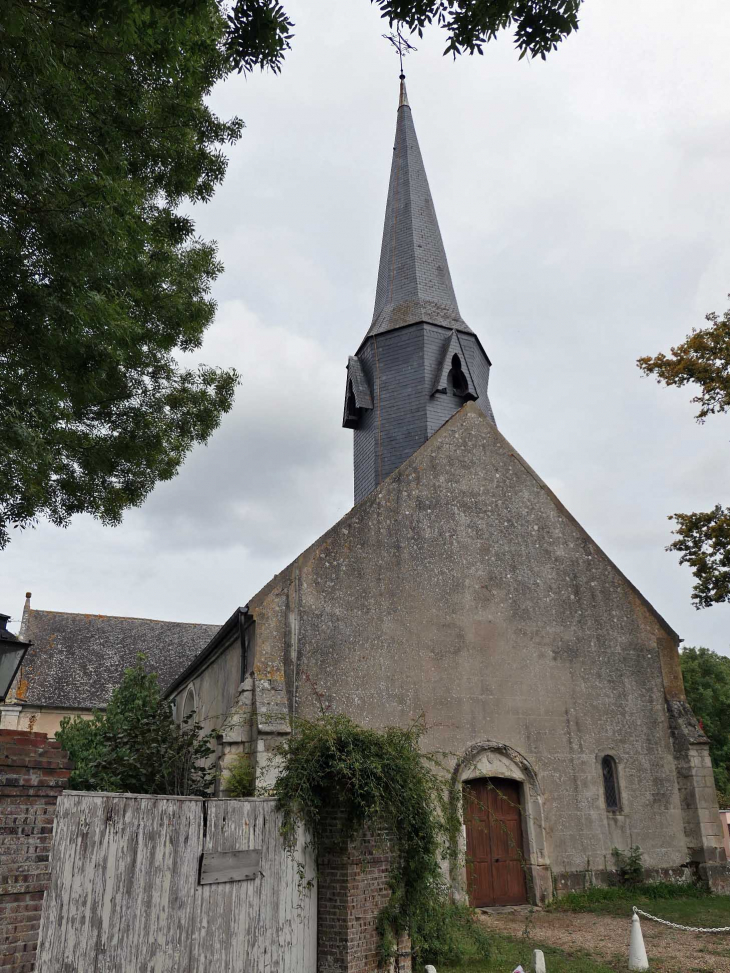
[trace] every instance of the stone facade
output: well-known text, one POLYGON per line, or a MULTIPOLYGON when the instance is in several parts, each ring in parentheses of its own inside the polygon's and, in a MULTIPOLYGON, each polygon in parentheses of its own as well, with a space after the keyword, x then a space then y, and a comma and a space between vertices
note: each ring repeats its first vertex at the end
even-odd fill
POLYGON ((43 899, 50 879, 50 855, 55 809, 58 797, 67 783, 71 768, 67 755, 55 741, 49 741, 45 734, 0 730, 0 970, 11 970, 15 973, 30 973, 34 968, 43 899))
MULTIPOLYGON (((688 864, 719 888, 726 873, 717 806, 710 782, 708 745, 685 701, 675 633, 612 563, 474 402, 467 404, 373 492, 251 600, 246 610, 255 622, 256 642, 250 701, 254 710, 261 698, 267 719, 252 718, 249 749, 266 754, 290 729, 291 716, 314 716, 324 704, 366 726, 406 725, 423 714, 429 729, 423 746, 449 754, 457 777, 469 779, 469 763, 494 768, 499 754, 499 775, 517 780, 523 793, 525 855, 533 874, 531 895, 538 902, 561 890, 607 880, 613 867, 611 850, 640 845, 650 874, 681 878, 688 864), (608 810, 604 797, 600 761, 607 754, 615 760, 622 800, 619 810, 608 810)), ((235 665, 224 655, 188 678, 199 686, 219 684, 235 665)), ((453 874, 455 888, 463 887, 463 876, 453 874)), ((241 654, 234 642, 226 651, 241 654)))

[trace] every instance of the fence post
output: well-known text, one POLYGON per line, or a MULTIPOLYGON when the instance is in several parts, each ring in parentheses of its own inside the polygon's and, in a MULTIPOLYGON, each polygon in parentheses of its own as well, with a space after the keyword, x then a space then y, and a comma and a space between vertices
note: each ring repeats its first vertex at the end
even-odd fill
POLYGON ((629 970, 645 971, 649 969, 649 966, 638 914, 635 911, 632 918, 632 923, 629 950, 629 961, 628 966, 629 970))

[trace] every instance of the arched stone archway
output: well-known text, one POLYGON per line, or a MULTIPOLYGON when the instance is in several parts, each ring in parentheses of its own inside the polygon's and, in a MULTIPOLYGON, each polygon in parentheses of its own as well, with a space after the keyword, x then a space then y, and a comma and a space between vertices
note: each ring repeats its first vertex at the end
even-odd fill
POLYGON ((197 701, 195 689, 193 683, 190 683, 185 694, 183 705, 181 712, 181 721, 185 720, 197 712, 197 701))
MULTIPOLYGON (((528 868, 528 898, 535 904, 543 904, 552 897, 552 884, 546 837, 543 799, 537 776, 529 760, 517 751, 507 745, 493 741, 483 741, 471 746, 457 762, 452 775, 452 787, 461 791, 465 782, 485 778, 501 778, 515 781, 520 789, 522 813, 523 855, 528 868)), ((466 861, 466 826, 462 817, 459 835, 458 853, 452 868, 451 880, 460 898, 465 898, 467 886, 466 861)))

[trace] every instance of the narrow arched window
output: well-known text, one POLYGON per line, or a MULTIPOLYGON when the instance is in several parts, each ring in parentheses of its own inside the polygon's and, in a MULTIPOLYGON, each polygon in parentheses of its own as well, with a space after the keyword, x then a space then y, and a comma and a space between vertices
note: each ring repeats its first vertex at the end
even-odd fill
POLYGON ((181 716, 181 721, 184 723, 190 723, 194 717, 196 710, 196 701, 195 690, 192 684, 188 688, 184 700, 181 716))
POLYGON ((601 761, 601 765, 603 781, 605 801, 607 810, 612 811, 620 811, 621 809, 618 775, 616 761, 609 755, 605 755, 601 761))

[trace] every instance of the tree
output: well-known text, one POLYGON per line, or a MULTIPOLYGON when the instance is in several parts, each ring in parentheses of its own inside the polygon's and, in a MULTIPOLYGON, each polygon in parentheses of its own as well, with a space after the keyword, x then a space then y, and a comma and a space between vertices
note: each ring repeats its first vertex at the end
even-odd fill
POLYGON ((435 23, 447 31, 448 39, 444 54, 482 54, 484 46, 502 30, 515 28, 515 45, 520 52, 520 59, 528 54, 545 59, 548 52, 556 49, 559 42, 578 29, 578 16, 582 0, 373 0, 390 22, 421 35, 425 26, 435 23))
POLYGON ((196 238, 192 220, 176 211, 182 202, 207 200, 223 177, 226 163, 219 145, 239 138, 241 121, 220 121, 203 100, 229 68, 224 46, 226 24, 216 4, 167 2, 47 0, 9 2, 3 6, 0 78, 0 440, 0 546, 7 543, 9 525, 25 526, 42 514, 58 525, 83 510, 114 524, 127 507, 141 503, 157 481, 172 478, 192 445, 206 441, 231 405, 237 377, 234 371, 179 367, 173 353, 198 348, 216 309, 208 291, 219 270, 215 245, 196 238))
MULTIPOLYGON (((125 510, 142 502, 157 482, 172 478, 194 445, 206 442, 231 406, 238 378, 234 370, 180 367, 175 352, 197 350, 215 313, 210 286, 221 270, 215 244, 196 238, 193 220, 179 212, 182 203, 208 201, 225 174, 226 160, 221 147, 240 138, 242 121, 219 119, 204 102, 214 85, 232 71, 250 71, 257 67, 279 71, 292 39, 293 23, 276 0, 158 0, 6 0, 0 18, 0 443, 0 549, 8 543, 10 527, 25 527, 43 516, 62 526, 76 513, 87 512, 108 523, 119 523, 125 510)), ((477 52, 501 30, 514 26, 520 54, 544 55, 576 27, 580 0, 372 0, 391 23, 420 33, 427 24, 438 23, 448 34, 447 53, 477 52)))
POLYGON ((191 716, 176 724, 169 702, 161 698, 156 674, 146 672, 144 656, 140 656, 136 666, 127 670, 120 685, 115 689, 105 712, 96 711, 90 720, 77 716, 64 718, 56 737, 75 764, 68 786, 76 790, 205 796, 210 793, 217 773, 210 760, 214 752, 209 737, 203 734, 201 725, 191 716))
POLYGON ((687 698, 695 715, 701 722, 704 731, 710 741, 710 752, 717 791, 720 802, 726 805, 730 804, 730 658, 717 654, 706 648, 686 648, 679 654, 687 698))
MULTIPOLYGON (((702 424, 709 415, 728 412, 730 408, 730 309, 721 317, 713 312, 705 316, 710 326, 700 330, 694 329, 685 342, 671 349, 670 357, 662 353, 654 357, 641 357, 637 363, 645 375, 655 374, 658 382, 670 386, 697 385, 700 391, 691 401, 700 407, 695 419, 702 424)), ((676 538, 667 549, 681 552, 680 563, 690 565, 696 580, 692 596, 696 609, 730 601, 730 509, 718 504, 709 512, 677 513, 668 518, 677 522, 676 538)))

